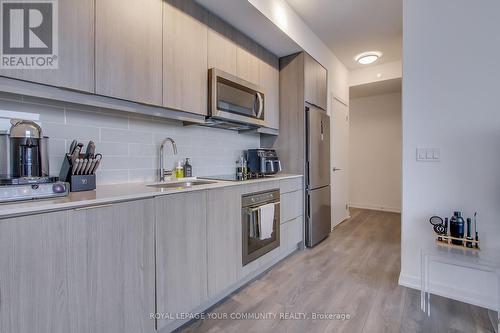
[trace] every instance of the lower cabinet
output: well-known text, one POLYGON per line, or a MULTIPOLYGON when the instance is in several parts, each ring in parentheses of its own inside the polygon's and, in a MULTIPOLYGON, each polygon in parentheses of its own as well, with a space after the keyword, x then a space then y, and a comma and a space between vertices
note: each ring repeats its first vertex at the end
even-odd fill
POLYGON ((154 230, 153 199, 102 206, 0 220, 0 332, 29 333, 33 332, 46 333, 86 332, 105 333, 118 332, 123 333, 154 332, 156 322, 148 316, 155 311, 154 276, 154 230))
POLYGON ((207 245, 206 241, 207 229, 207 191, 197 191, 179 194, 162 196, 155 198, 156 230, 156 275, 157 313, 170 315, 164 319, 158 319, 158 330, 172 322, 179 313, 184 313, 194 310, 207 300, 207 245))
POLYGON ((208 293, 209 297, 214 297, 227 288, 238 281, 242 265, 242 243, 241 220, 241 186, 232 186, 230 187, 208 190, 207 225, 207 247, 208 269, 208 293))
POLYGON ((281 224, 280 227, 281 238, 280 251, 280 256, 285 256, 289 254, 297 249, 299 243, 303 241, 303 217, 301 216, 294 219, 281 224))

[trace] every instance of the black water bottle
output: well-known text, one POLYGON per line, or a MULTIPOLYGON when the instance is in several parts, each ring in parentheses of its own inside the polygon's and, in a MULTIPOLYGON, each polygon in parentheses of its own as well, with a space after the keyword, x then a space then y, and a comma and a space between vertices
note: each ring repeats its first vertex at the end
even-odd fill
MULTIPOLYGON (((450 220, 450 234, 452 237, 459 238, 464 238, 465 228, 465 224, 460 211, 456 211, 453 216, 450 220)), ((459 245, 463 245, 463 241, 457 240, 452 240, 452 244, 459 245)))

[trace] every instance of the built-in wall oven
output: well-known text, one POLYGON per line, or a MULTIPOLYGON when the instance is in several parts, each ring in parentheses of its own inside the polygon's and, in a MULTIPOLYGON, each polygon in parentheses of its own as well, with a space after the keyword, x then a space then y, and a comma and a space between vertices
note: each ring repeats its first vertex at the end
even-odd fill
POLYGON ((248 194, 242 196, 242 262, 243 266, 262 256, 280 245, 280 195, 279 188, 267 191, 248 194), (265 225, 268 221, 270 212, 272 215, 272 225, 265 225))
POLYGON ((216 68, 209 69, 209 115, 208 120, 215 122, 219 122, 240 123, 248 126, 259 127, 265 125, 265 105, 264 101, 265 97, 265 93, 263 88, 259 86, 216 68))

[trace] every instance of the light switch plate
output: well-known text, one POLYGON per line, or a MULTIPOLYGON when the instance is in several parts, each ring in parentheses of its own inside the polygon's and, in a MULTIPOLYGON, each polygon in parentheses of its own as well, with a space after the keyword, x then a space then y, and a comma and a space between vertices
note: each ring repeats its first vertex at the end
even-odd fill
POLYGON ((440 162, 441 158, 440 148, 417 148, 416 151, 416 157, 417 161, 426 162, 440 162))

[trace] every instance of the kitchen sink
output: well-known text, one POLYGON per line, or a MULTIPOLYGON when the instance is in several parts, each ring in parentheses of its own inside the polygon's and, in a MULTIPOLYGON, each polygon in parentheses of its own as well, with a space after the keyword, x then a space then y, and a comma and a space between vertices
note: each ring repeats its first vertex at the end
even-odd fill
POLYGON ((162 183, 147 185, 147 186, 156 188, 177 189, 181 189, 190 188, 194 186, 213 184, 217 183, 215 182, 217 181, 196 180, 187 180, 189 181, 170 182, 166 183, 162 183))

